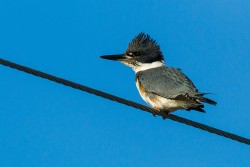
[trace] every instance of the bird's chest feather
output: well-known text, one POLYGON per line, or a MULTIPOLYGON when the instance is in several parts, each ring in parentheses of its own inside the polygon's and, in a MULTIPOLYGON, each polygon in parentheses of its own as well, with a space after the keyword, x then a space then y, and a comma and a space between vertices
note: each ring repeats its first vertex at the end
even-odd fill
POLYGON ((154 94, 149 92, 141 85, 139 80, 137 78, 136 82, 136 86, 138 90, 140 95, 144 101, 145 101, 150 105, 156 109, 161 110, 168 110, 170 112, 174 111, 180 108, 180 105, 178 101, 170 99, 165 98, 154 94))
POLYGON ((140 95, 144 101, 145 101, 149 104, 153 106, 152 102, 147 93, 145 89, 140 83, 137 78, 136 82, 136 86, 138 90, 140 95))

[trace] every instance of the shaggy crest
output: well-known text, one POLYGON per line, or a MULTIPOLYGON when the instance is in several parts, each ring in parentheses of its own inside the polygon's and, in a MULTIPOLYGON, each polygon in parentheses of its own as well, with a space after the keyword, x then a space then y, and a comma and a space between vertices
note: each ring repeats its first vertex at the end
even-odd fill
POLYGON ((162 53, 160 49, 160 47, 155 40, 151 38, 148 34, 142 33, 140 33, 130 42, 127 50, 126 53, 133 52, 131 53, 136 53, 137 55, 141 55, 147 57, 146 61, 147 60, 150 62, 152 62, 157 59, 157 60, 161 60, 164 61, 164 59, 162 53))

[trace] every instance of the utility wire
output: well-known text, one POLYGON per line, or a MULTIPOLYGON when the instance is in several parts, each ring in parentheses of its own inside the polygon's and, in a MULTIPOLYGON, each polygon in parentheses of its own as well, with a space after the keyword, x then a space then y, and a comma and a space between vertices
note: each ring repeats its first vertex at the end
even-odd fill
MULTIPOLYGON (((92 94, 123 104, 139 109, 146 111, 155 115, 160 115, 158 112, 151 108, 141 104, 128 100, 109 94, 102 91, 91 88, 71 81, 51 75, 34 69, 17 64, 4 59, 0 58, 0 64, 25 72, 42 78, 50 80, 57 83, 77 89, 92 94)), ((170 119, 199 129, 225 137, 245 144, 250 145, 250 139, 221 130, 207 125, 203 124, 187 119, 171 114, 169 114, 168 117, 170 119)))

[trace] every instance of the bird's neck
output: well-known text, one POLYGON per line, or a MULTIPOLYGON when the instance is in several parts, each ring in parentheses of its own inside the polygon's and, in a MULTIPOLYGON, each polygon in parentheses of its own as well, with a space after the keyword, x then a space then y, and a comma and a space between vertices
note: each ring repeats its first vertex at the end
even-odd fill
POLYGON ((133 68, 133 69, 136 73, 142 71, 147 70, 152 68, 156 68, 159 67, 164 66, 164 61, 154 61, 156 62, 148 63, 138 63, 138 65, 134 67, 133 68))

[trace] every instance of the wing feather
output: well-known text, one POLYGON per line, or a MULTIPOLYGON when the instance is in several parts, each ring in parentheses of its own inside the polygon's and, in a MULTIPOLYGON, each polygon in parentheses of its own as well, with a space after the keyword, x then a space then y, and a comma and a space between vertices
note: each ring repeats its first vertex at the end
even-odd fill
POLYGON ((186 94, 190 96, 196 96, 194 95, 199 93, 197 89, 189 78, 178 69, 170 67, 163 66, 161 67, 155 68, 148 70, 143 71, 138 74, 137 73, 138 80, 140 83, 148 92, 153 93, 166 98, 174 98, 180 95, 184 95, 186 94))

